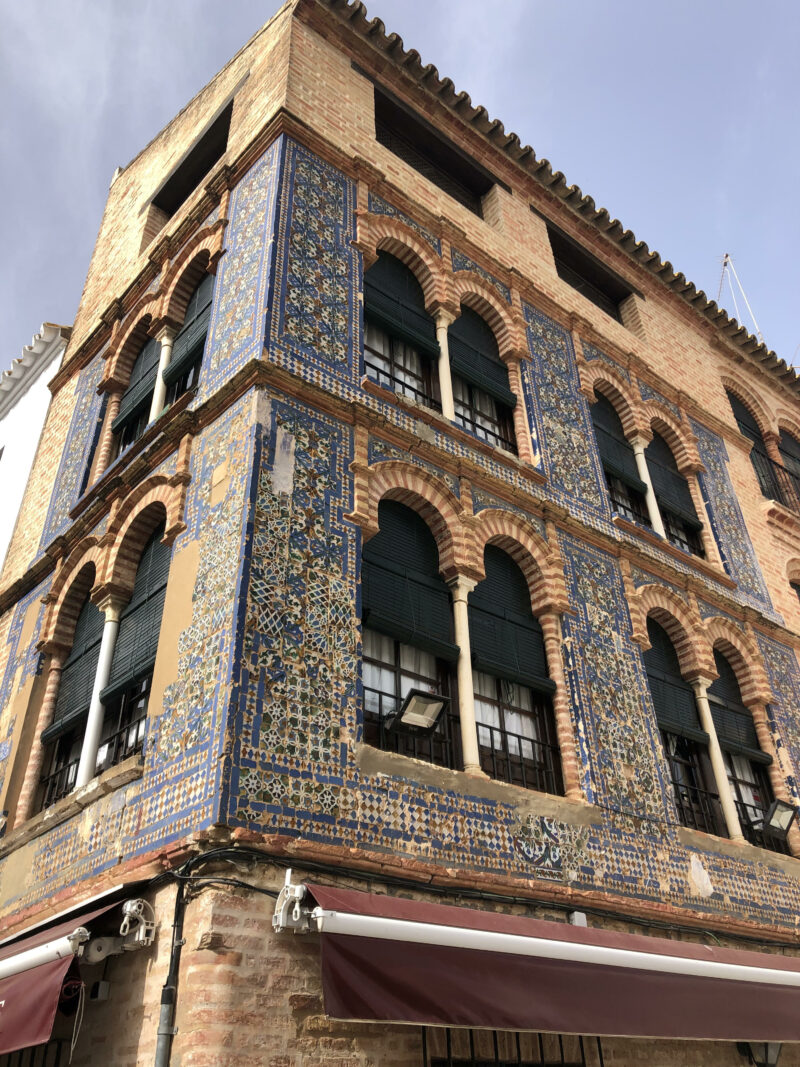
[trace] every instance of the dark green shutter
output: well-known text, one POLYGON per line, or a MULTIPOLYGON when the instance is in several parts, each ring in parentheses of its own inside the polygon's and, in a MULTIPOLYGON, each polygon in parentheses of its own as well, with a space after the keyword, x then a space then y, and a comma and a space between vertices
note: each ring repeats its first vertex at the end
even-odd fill
POLYGON ((172 549, 160 542, 165 532, 163 523, 151 536, 141 555, 131 598, 122 614, 113 657, 109 681, 101 696, 105 701, 138 676, 146 672, 155 663, 172 549))
POLYGON ((645 450, 645 455, 652 482, 655 495, 659 505, 676 515, 689 527, 696 530, 702 529, 702 525, 698 520, 693 501, 686 479, 679 473, 672 453, 667 443, 659 434, 655 433, 652 440, 645 450))
POLYGON ((401 262, 386 252, 380 252, 377 260, 364 275, 364 310, 365 318, 375 322, 392 335, 404 340, 434 358, 438 358, 439 350, 434 322, 426 310, 423 290, 413 273, 401 262))
POLYGON ((516 396, 509 389, 507 368, 500 358, 496 339, 491 329, 481 316, 468 307, 462 307, 460 316, 450 326, 448 332, 448 345, 452 372, 511 408, 516 405, 516 396))
POLYGON ((472 661, 476 669, 510 681, 552 692, 556 685, 549 679, 542 629, 531 611, 529 590, 523 574, 512 558, 496 546, 487 546, 484 554, 486 577, 470 594, 468 605, 472 661))
POLYGON ((379 532, 364 547, 362 555, 362 620, 364 625, 385 633, 405 643, 426 649, 443 659, 455 660, 459 649, 452 641, 450 591, 439 575, 438 548, 427 524, 412 510, 394 501, 383 501, 379 507, 379 532))
POLYGON ((604 470, 623 481, 627 485, 642 495, 646 495, 647 487, 640 479, 633 449, 626 439, 620 419, 614 407, 606 397, 600 396, 591 407, 591 414, 599 453, 604 470))
POLYGON ((760 749, 756 732, 751 713, 742 703, 740 690, 735 673, 726 657, 714 649, 715 665, 719 676, 707 689, 712 716, 720 745, 725 750, 744 755, 755 762, 770 764, 772 759, 760 749))
POLYGON ((800 476, 800 443, 792 435, 785 431, 781 430, 778 447, 783 465, 796 477, 800 476))
POLYGON ((702 730, 698 715, 694 693, 691 686, 681 677, 679 661, 671 640, 665 630, 652 619, 647 619, 647 630, 651 648, 644 652, 644 660, 651 695, 659 727, 671 733, 680 735, 704 744, 708 743, 708 734, 702 730))
POLYGON ((132 370, 128 387, 122 397, 119 412, 112 425, 112 431, 117 434, 132 417, 136 415, 145 405, 150 403, 155 383, 160 357, 161 344, 151 337, 145 344, 137 357, 132 370))
POLYGON ((206 274, 191 296, 182 328, 174 340, 170 362, 163 375, 165 383, 169 385, 181 377, 186 370, 202 358, 211 314, 214 288, 214 275, 206 274))
POLYGON ((88 711, 95 679, 104 624, 104 615, 87 596, 76 623, 72 648, 62 670, 53 721, 42 733, 41 740, 46 744, 67 732, 83 718, 88 711))
POLYGON ((741 433, 760 447, 761 451, 766 451, 761 432, 753 415, 734 394, 727 392, 727 396, 738 427, 741 433))

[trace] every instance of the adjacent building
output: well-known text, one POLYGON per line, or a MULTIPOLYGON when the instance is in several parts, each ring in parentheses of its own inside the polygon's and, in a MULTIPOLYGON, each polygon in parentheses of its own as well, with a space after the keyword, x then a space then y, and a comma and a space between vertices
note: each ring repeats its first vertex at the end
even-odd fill
POLYGON ((637 238, 351 0, 291 0, 115 179, 0 583, 0 798, 7 826, 0 844, 0 1065, 77 1064, 435 1067, 439 1065, 724 1065, 800 1063, 800 831, 796 826, 800 740, 800 388, 795 373, 637 238))

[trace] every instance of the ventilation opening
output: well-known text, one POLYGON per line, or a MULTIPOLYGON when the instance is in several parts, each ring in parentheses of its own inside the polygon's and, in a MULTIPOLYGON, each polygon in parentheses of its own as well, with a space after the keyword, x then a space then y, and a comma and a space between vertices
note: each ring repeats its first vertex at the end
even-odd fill
POLYGON ((233 106, 232 100, 209 127, 152 200, 152 205, 168 218, 172 216, 185 201, 224 154, 226 150, 233 106))
POLYGON ((619 322, 623 322, 620 305, 636 291, 619 276, 604 265, 566 234, 548 222, 547 228, 556 268, 559 277, 573 287, 607 314, 619 322))
POLYGON ((451 143, 443 138, 430 126, 388 95, 375 88, 375 115, 376 139, 383 145, 435 185, 479 216, 483 217, 481 198, 498 182, 495 177, 478 165, 451 143))

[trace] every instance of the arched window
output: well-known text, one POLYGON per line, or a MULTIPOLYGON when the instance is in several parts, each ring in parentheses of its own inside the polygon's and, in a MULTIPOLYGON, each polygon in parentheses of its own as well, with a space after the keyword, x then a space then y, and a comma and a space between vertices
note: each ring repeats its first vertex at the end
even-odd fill
POLYGON ((497 342, 492 330, 482 317, 470 308, 462 305, 460 317, 451 324, 448 331, 448 342, 456 422, 479 438, 513 453, 517 452, 513 424, 513 410, 517 398, 509 389, 507 368, 500 358, 497 342))
POLYGON ((708 697, 713 719, 723 756, 743 835, 753 844, 776 851, 788 852, 788 846, 763 832, 764 816, 774 798, 766 768, 771 764, 772 758, 761 750, 750 710, 742 702, 739 684, 732 666, 723 654, 715 648, 714 659, 718 677, 708 688, 708 697))
POLYGON ((596 402, 590 407, 596 441, 607 484, 613 510, 633 521, 650 527, 646 503, 647 486, 640 479, 633 449, 625 436, 621 421, 612 403, 604 395, 597 395, 596 402))
POLYGON ((781 476, 779 468, 769 456, 759 427, 755 418, 746 406, 731 391, 725 391, 740 433, 752 443, 750 458, 762 495, 766 498, 784 502, 785 495, 781 487, 781 476))
POLYGON ((214 276, 206 273, 190 297, 181 330, 174 339, 170 362, 163 374, 164 382, 167 387, 166 406, 170 405, 187 391, 197 386, 211 314, 214 290, 214 276))
POLYGON ((647 632, 651 647, 643 654, 650 691, 669 767, 678 815, 683 825, 720 836, 728 836, 708 752, 708 734, 701 728, 693 688, 682 678, 678 657, 669 635, 653 618, 647 618, 647 632))
POLYGON ((119 412, 112 425, 112 430, 116 437, 118 454, 139 438, 148 425, 150 409, 159 365, 161 344, 153 338, 149 338, 142 347, 134 363, 127 388, 121 399, 119 412))
POLYGON ((41 733, 41 743, 46 746, 40 790, 39 808, 46 808, 72 791, 75 783, 87 716, 89 710, 99 655, 104 623, 103 613, 93 604, 87 593, 76 622, 72 647, 62 669, 54 716, 50 725, 41 733))
POLYGON ((564 793, 552 704, 552 693, 555 687, 549 676, 541 627, 532 613, 528 586, 522 571, 510 556, 499 548, 488 545, 484 554, 486 576, 469 595, 468 606, 475 706, 482 769, 492 777, 525 787, 557 794, 564 793))
POLYGON ((140 750, 143 742, 150 686, 157 650, 172 549, 162 543, 165 527, 163 521, 151 534, 141 554, 130 600, 122 612, 112 660, 108 684, 100 695, 104 708, 103 728, 97 758, 97 773, 140 750))
POLYGON ((387 729, 387 717, 396 712, 411 688, 450 697, 452 668, 460 652, 453 642, 450 589, 440 576, 437 544, 425 521, 410 508, 388 499, 378 506, 379 532, 364 545, 362 556, 362 616, 364 711, 364 741, 449 767, 459 767, 457 714, 451 707, 442 715, 435 733, 427 737, 413 737, 387 729))
POLYGON ((426 406, 441 410, 436 368, 439 352, 434 322, 426 311, 423 291, 414 274, 400 261, 386 252, 379 252, 377 261, 364 274, 364 373, 388 389, 409 397, 426 406))
POLYGON ((800 506, 800 442, 787 431, 781 430, 778 445, 783 466, 784 476, 781 486, 785 491, 785 504, 796 511, 800 506))
POLYGON ((653 438, 645 450, 645 455, 653 486, 654 493, 664 525, 668 540, 673 544, 699 557, 705 557, 700 536, 702 525, 698 519, 689 487, 685 478, 678 470, 673 454, 667 443, 658 433, 654 433, 653 438))

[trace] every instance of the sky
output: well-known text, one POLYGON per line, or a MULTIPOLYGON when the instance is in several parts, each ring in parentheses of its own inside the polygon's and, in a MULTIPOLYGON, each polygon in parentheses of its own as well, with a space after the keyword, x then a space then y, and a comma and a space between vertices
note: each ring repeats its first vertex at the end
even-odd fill
MULTIPOLYGON (((455 83, 574 183, 715 300, 724 252, 730 253, 766 344, 789 362, 800 364, 800 270, 797 253, 800 219, 793 197, 800 188, 800 143, 797 113, 800 84, 800 13, 795 0, 571 0, 375 0, 367 9, 455 83)), ((0 171, 5 249, 0 259, 0 369, 7 368, 44 321, 71 324, 76 311, 113 170, 129 161, 280 6, 278 0, 142 0, 134 5, 111 0, 0 0, 0 91, 3 155, 0 171)), ((720 302, 735 316, 729 289, 720 302)), ((739 297, 744 324, 754 328, 739 297)))

